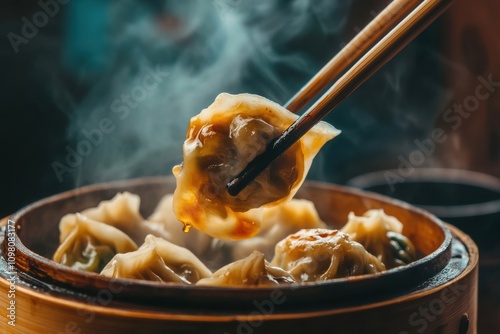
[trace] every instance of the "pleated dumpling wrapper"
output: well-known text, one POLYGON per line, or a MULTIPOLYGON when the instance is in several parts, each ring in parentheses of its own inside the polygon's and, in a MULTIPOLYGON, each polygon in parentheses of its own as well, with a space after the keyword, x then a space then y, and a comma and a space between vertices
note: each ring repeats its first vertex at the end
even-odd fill
POLYGON ((250 161, 265 151, 269 143, 291 125, 299 117, 279 105, 260 96, 248 94, 231 95, 224 92, 218 96, 213 104, 191 119, 183 147, 183 163, 174 167, 173 172, 177 180, 177 185, 174 195, 174 209, 178 219, 187 226, 192 226, 212 236, 222 239, 244 239, 254 235, 260 230, 260 225, 252 209, 279 204, 292 198, 304 180, 314 157, 325 143, 341 132, 326 122, 318 123, 296 143, 279 157, 242 191, 236 196, 231 196, 226 189, 227 183, 244 169, 250 161))
MULTIPOLYGON (((104 200, 99 203, 97 207, 89 208, 81 212, 82 215, 92 219, 115 227, 125 233, 137 244, 141 244, 147 235, 151 234, 172 241, 173 237, 172 233, 161 223, 145 220, 140 213, 140 208, 141 200, 138 195, 127 192, 117 193, 111 200, 104 200)), ((63 224, 65 218, 64 216, 60 223, 63 224)), ((178 229, 181 230, 180 223, 178 229)))
POLYGON ((349 215, 347 224, 342 229, 343 232, 349 235, 350 240, 355 241, 363 245, 368 251, 379 259, 389 269, 411 263, 417 259, 416 251, 414 246, 410 239, 403 235, 403 225, 396 217, 388 215, 381 209, 374 209, 366 212, 361 216, 356 216, 352 211, 349 215))
POLYGON ((295 282, 294 278, 284 270, 280 268, 272 266, 265 259, 264 254, 257 251, 255 251, 246 258, 231 263, 223 267, 217 271, 210 277, 202 279, 196 285, 211 286, 268 286, 284 284, 290 284, 295 282))
POLYGON ((60 244, 53 256, 54 261, 75 269, 93 272, 100 272, 103 267, 118 253, 130 252, 136 250, 137 246, 134 241, 123 232, 112 226, 91 219, 81 214, 69 214, 62 218, 59 228, 60 230, 60 244))
POLYGON ((289 273, 299 282, 312 282, 323 281, 338 278, 368 274, 378 273, 386 270, 385 266, 374 256, 367 251, 361 244, 350 240, 348 235, 337 230, 323 229, 320 228, 316 229, 303 229, 291 235, 279 242, 276 246, 275 255, 270 265, 281 267, 289 273))
POLYGON ((145 241, 138 250, 132 252, 121 254, 117 254, 104 268, 100 273, 108 277, 117 278, 137 279, 160 282, 170 282, 188 284, 192 284, 203 278, 210 277, 212 273, 192 252, 185 248, 176 245, 161 238, 156 237, 152 235, 147 235, 145 241))

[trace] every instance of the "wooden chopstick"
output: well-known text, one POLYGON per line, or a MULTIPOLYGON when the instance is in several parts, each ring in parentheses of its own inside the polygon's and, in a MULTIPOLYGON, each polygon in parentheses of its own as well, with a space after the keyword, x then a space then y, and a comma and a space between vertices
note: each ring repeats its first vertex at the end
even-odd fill
POLYGON ((286 130, 269 144, 265 152, 258 156, 252 161, 247 166, 241 173, 227 184, 228 193, 235 196, 243 189, 281 154, 291 146, 354 91, 374 73, 393 57, 448 8, 454 0, 425 0, 417 7, 402 21, 385 36, 359 60, 315 103, 286 130))
POLYGON ((386 34, 399 22, 413 10, 423 0, 394 0, 346 45, 304 86, 284 105, 285 108, 294 113, 298 112, 325 88, 350 65, 378 41, 382 37, 386 34))

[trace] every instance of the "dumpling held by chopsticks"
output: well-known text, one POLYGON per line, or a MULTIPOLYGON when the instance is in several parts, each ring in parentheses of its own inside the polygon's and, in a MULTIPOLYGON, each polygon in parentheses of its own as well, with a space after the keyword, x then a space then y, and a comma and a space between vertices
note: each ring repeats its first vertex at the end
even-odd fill
POLYGON ((174 195, 174 209, 178 219, 187 226, 192 226, 214 237, 226 239, 239 239, 251 237, 259 231, 259 208, 263 206, 272 206, 292 198, 304 180, 314 157, 323 145, 341 132, 325 122, 320 122, 289 149, 279 157, 242 191, 236 196, 231 196, 226 189, 227 183, 244 169, 250 161, 265 151, 268 144, 292 124, 299 117, 279 105, 262 97, 249 94, 232 95, 224 93, 218 96, 213 104, 191 119, 183 147, 183 163, 174 167, 173 172, 177 180, 177 185, 174 195))

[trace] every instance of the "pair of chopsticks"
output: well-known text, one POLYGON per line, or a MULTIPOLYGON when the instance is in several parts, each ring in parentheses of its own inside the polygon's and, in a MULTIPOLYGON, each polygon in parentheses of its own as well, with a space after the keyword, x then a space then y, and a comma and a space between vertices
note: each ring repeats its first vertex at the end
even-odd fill
POLYGON ((454 0, 395 0, 387 7, 373 20, 297 93, 285 106, 289 111, 296 112, 307 104, 361 55, 366 52, 363 56, 334 83, 309 109, 268 145, 266 151, 252 160, 241 173, 227 184, 228 193, 235 196, 242 190, 279 156, 297 141, 316 124, 335 108, 386 63, 398 53, 448 8, 454 0))

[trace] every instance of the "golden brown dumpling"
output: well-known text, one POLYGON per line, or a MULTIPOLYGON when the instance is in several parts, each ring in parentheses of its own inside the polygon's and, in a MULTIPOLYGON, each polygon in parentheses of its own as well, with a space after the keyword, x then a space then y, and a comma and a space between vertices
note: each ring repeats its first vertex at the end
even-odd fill
POLYGON ((274 205, 292 198, 305 178, 314 157, 322 146, 340 132, 327 123, 321 122, 314 127, 294 145, 278 158, 237 196, 230 196, 226 189, 227 183, 241 172, 255 157, 264 152, 268 144, 299 117, 277 104, 259 96, 247 94, 233 95, 223 93, 219 95, 212 105, 191 119, 183 149, 183 164, 174 167, 173 172, 177 180, 177 187, 174 194, 174 209, 179 220, 215 237, 223 239, 241 239, 251 237, 259 231, 259 223, 246 213, 252 209, 267 205, 274 205))
POLYGON ((356 216, 352 211, 349 215, 347 224, 342 229, 343 232, 348 234, 350 239, 363 245, 367 251, 376 256, 388 269, 406 264, 416 260, 416 253, 412 242, 402 234, 403 229, 403 225, 396 217, 387 215, 382 209, 377 210, 369 210, 362 216, 356 216))
POLYGON ((298 282, 311 282, 322 281, 337 278, 367 274, 371 274, 381 272, 385 270, 385 266, 375 257, 364 249, 362 245, 349 239, 348 235, 337 230, 321 229, 303 229, 279 242, 276 246, 275 255, 271 264, 282 268, 292 275, 298 282))
POLYGON ((53 256, 54 261, 75 269, 98 273, 117 253, 130 252, 137 249, 137 245, 124 233, 116 228, 100 222, 95 221, 81 214, 69 214, 64 217, 61 222, 59 227, 60 231, 60 244, 53 256))
POLYGON ((161 282, 172 282, 190 284, 197 282, 201 278, 209 277, 211 272, 192 252, 185 248, 173 244, 165 240, 152 235, 148 235, 145 240, 144 244, 136 251, 123 254, 117 254, 106 266, 100 273, 108 277, 138 279, 161 282))
POLYGON ((292 276, 282 269, 280 268, 271 266, 265 259, 264 254, 257 251, 255 251, 246 258, 236 261, 225 266, 214 273, 211 277, 200 280, 196 285, 213 286, 264 286, 295 283, 295 281, 292 276))

